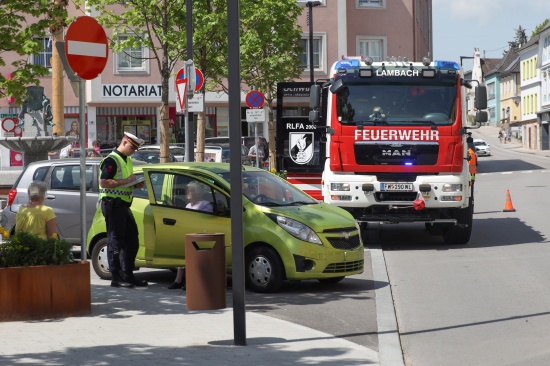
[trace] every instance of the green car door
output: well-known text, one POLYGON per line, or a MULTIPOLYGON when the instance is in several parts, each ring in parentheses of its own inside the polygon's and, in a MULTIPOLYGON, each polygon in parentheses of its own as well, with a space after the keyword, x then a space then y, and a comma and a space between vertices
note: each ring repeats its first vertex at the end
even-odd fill
POLYGON ((181 173, 166 170, 161 172, 146 171, 148 189, 151 193, 149 197, 155 228, 155 236, 153 252, 153 266, 162 265, 184 266, 185 250, 185 235, 197 233, 225 233, 226 261, 228 268, 231 261, 230 241, 231 237, 230 228, 230 215, 227 196, 204 181, 181 173))

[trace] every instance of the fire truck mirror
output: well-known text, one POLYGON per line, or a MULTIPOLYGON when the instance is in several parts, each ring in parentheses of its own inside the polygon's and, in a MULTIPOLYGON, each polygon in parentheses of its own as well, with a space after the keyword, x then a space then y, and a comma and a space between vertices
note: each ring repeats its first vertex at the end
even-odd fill
POLYGON ((336 94, 338 94, 344 87, 343 83, 341 79, 337 79, 331 86, 330 89, 331 93, 336 94))
POLYGON ((320 102, 320 98, 321 86, 319 85, 312 85, 310 88, 310 107, 311 109, 315 109, 319 108, 320 102))
POLYGON ((483 123, 488 121, 488 113, 485 111, 478 111, 476 114, 476 122, 483 123))
POLYGON ((317 110, 313 110, 309 112, 309 121, 313 123, 317 123, 319 120, 319 111, 317 110))
POLYGON ((485 86, 477 86, 475 89, 475 107, 478 111, 479 110, 487 109, 487 90, 485 86))

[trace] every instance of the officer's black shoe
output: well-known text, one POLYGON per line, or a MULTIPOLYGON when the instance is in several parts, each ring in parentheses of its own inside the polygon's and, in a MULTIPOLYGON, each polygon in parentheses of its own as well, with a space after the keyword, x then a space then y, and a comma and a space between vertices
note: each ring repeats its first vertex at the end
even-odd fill
POLYGON ((137 287, 143 287, 148 286, 148 282, 144 280, 138 279, 134 277, 133 272, 131 275, 125 274, 125 273, 121 271, 121 275, 125 282, 131 283, 137 287))
POLYGON ((134 287, 134 283, 128 282, 124 280, 121 276, 117 274, 113 274, 112 276, 111 287, 119 287, 130 288, 134 287))
POLYGON ((134 279, 133 284, 137 287, 143 287, 148 286, 148 282, 144 280, 138 279, 134 277, 134 279))

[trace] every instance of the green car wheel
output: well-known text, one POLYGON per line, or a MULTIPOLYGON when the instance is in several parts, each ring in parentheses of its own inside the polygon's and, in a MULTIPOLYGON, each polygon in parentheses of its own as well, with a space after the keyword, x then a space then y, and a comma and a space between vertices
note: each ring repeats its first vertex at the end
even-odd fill
POLYGON ((255 292, 260 292, 264 293, 275 292, 282 286, 284 279, 284 271, 282 262, 278 254, 272 249, 265 246, 253 248, 246 256, 246 284, 249 289, 255 292))
POLYGON ((94 247, 92 253, 92 265, 95 272, 101 279, 112 280, 110 271, 109 273, 109 268, 107 256, 107 238, 102 238, 104 239, 100 239, 94 247))

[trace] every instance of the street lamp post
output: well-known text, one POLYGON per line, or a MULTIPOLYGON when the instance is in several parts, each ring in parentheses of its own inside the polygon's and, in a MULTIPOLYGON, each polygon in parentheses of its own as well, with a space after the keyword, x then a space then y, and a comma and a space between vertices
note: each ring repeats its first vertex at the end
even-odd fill
POLYGON ((313 29, 312 8, 318 6, 322 5, 321 1, 307 1, 306 5, 309 9, 308 17, 309 29, 309 60, 310 76, 310 80, 313 85, 314 82, 314 73, 313 50, 313 29))

